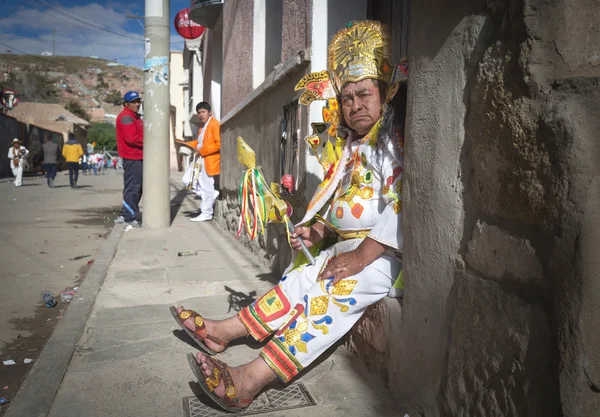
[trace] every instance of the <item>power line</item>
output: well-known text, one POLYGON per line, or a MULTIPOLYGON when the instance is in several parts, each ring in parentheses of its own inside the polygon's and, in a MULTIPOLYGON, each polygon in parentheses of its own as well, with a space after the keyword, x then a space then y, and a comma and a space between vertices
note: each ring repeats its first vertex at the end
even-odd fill
POLYGON ((31 0, 40 5, 51 9, 58 13, 59 13, 81 23, 85 25, 111 34, 117 36, 128 39, 133 39, 139 41, 143 41, 143 38, 139 38, 128 35, 121 33, 116 32, 112 30, 99 26, 95 25, 80 18, 74 15, 66 13, 58 9, 51 5, 39 0, 31 0))
MULTIPOLYGON (((121 46, 125 44, 135 46, 139 45, 141 46, 144 44, 138 40, 131 40, 128 42, 124 40, 124 41, 116 43, 93 43, 94 46, 121 46)), ((86 42, 75 42, 59 41, 60 44, 67 45, 72 45, 85 46, 90 44, 86 42)), ((48 44, 53 41, 38 39, 40 38, 27 38, 30 39, 35 40, 39 42, 48 44)), ((170 45, 179 44, 183 41, 181 40, 177 41, 171 41, 170 45)))
POLYGON ((61 7, 62 11, 49 4, 44 1, 40 0, 32 0, 45 6, 76 20, 90 26, 109 33, 115 34, 122 37, 134 39, 139 40, 143 40, 143 38, 137 38, 132 36, 128 33, 122 32, 116 32, 103 26, 101 26, 99 22, 95 22, 98 24, 90 24, 91 19, 77 14, 71 10, 61 7))

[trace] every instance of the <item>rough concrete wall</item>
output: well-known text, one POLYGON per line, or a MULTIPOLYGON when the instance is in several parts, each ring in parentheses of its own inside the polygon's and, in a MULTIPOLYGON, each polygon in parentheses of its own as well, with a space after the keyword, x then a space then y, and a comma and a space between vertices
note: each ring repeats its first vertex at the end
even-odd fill
MULTIPOLYGON (((237 137, 241 136, 253 149, 257 156, 257 164, 261 166, 263 175, 268 182, 279 182, 281 122, 283 107, 298 98, 298 93, 294 92, 294 86, 308 71, 306 64, 262 94, 232 118, 221 126, 221 180, 222 198, 217 208, 216 217, 221 224, 233 233, 237 231, 240 212, 238 200, 238 189, 243 169, 237 158, 237 137)), ((291 251, 286 241, 285 230, 282 225, 269 225, 266 229, 265 235, 251 242, 244 231, 239 239, 258 254, 258 259, 268 264, 276 275, 288 266, 291 256, 291 251)), ((293 222, 301 219, 306 202, 291 196, 286 198, 294 207, 293 222)), ((306 136, 305 123, 301 123, 301 137, 306 136)), ((300 154, 304 153, 304 142, 300 141, 300 154)), ((299 176, 305 177, 302 171, 299 176)), ((304 188, 302 183, 298 189, 304 188)))
POLYGON ((400 404, 423 416, 596 416, 600 408, 599 289, 597 275, 600 250, 600 169, 597 162, 600 156, 600 120, 595 113, 600 106, 598 5, 591 1, 473 1, 460 7, 448 0, 432 0, 413 4, 411 23, 408 135, 405 146, 405 236, 404 261, 406 285, 402 307, 388 299, 371 309, 356 328, 350 343, 372 367, 389 380, 389 389, 400 404))
POLYGON ((310 47, 310 29, 311 7, 311 0, 283 0, 282 36, 281 61, 283 63, 286 59, 304 49, 310 47))
POLYGON ((253 21, 253 0, 232 0, 224 3, 223 10, 223 41, 222 112, 223 118, 252 91, 252 81, 253 21))
MULTIPOLYGON (((475 13, 482 9, 480 2, 474 1, 458 6, 454 4, 440 7, 440 1, 413 2, 413 13, 411 17, 411 78, 409 89, 405 171, 404 201, 405 205, 405 231, 404 266, 407 279, 401 314, 391 319, 397 324, 390 329, 388 351, 390 362, 387 370, 392 394, 417 415, 432 417, 441 415, 438 397, 442 386, 447 353, 449 296, 457 274, 463 268, 459 253, 462 239, 464 218, 461 155, 464 138, 464 120, 467 110, 464 96, 469 74, 473 72, 476 63, 471 60, 480 53, 486 34, 486 17, 475 13)), ((384 300, 389 310, 399 313, 393 300, 384 300)))

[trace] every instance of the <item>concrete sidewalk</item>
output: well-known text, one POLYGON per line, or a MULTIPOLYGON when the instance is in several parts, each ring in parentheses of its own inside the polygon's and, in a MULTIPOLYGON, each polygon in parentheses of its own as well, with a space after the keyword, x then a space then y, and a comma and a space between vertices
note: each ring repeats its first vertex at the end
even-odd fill
MULTIPOLYGON (((172 188, 173 202, 182 202, 172 208, 177 212, 172 227, 164 230, 134 229, 123 233, 115 254, 64 376, 47 415, 51 417, 117 417, 159 416, 188 417, 220 414, 211 410, 199 411, 195 393, 200 392, 185 355, 198 350, 171 317, 168 306, 182 304, 212 318, 222 318, 233 314, 272 286, 272 275, 258 264, 246 250, 227 233, 219 229, 216 222, 190 223, 184 212, 197 210, 198 204, 186 191, 172 188), (198 255, 178 256, 179 252, 195 251, 198 255)), ((371 378, 363 367, 341 346, 337 346, 295 381, 303 384, 316 404, 308 407, 268 412, 264 416, 395 416, 403 414, 393 406, 381 384, 371 378)), ((255 358, 260 348, 257 344, 242 343, 233 346, 217 357, 231 365, 237 365, 255 358)), ((36 381, 27 380, 25 385, 34 392, 36 381)))

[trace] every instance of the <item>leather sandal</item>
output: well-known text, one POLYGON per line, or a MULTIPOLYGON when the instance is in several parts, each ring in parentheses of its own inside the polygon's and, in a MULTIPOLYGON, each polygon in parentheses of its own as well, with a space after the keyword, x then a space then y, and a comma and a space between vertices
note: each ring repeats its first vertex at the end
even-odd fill
POLYGON ((209 334, 204 323, 204 318, 196 312, 192 310, 186 310, 184 309, 180 312, 178 312, 176 307, 172 306, 170 308, 171 313, 176 321, 187 334, 194 340, 201 350, 211 355, 215 355, 218 353, 209 348, 205 345, 204 340, 209 340, 226 348, 229 344, 209 334), (188 318, 193 318, 194 328, 193 332, 183 324, 188 318))
POLYGON ((215 358, 207 357, 214 365, 212 378, 204 375, 202 370, 196 360, 194 354, 188 352, 187 356, 189 364, 197 379, 199 384, 207 395, 219 406, 223 409, 229 412, 239 412, 245 409, 252 403, 254 399, 242 399, 238 397, 236 389, 226 363, 222 362, 215 358), (213 392, 220 384, 222 380, 224 382, 225 390, 225 397, 221 398, 213 392))

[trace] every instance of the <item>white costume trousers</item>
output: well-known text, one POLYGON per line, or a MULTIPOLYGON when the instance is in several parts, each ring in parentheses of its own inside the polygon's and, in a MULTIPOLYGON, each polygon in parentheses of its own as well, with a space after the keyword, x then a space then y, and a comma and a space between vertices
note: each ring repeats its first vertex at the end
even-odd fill
POLYGON ((15 177, 15 178, 14 182, 15 186, 20 186, 22 185, 22 181, 23 171, 22 164, 19 164, 19 166, 15 168, 12 164, 12 160, 11 162, 11 166, 12 172, 15 177))
POLYGON ((320 253, 315 260, 315 265, 306 265, 286 272, 278 285, 239 313, 238 317, 256 340, 262 341, 274 332, 274 336, 259 354, 277 375, 286 382, 311 363, 348 332, 360 318, 369 306, 386 297, 401 269, 400 260, 390 253, 386 253, 355 275, 344 279, 333 287, 331 279, 317 281, 318 276, 329 260, 341 253, 351 251, 359 245, 362 239, 354 239, 340 242, 320 253))
POLYGON ((214 213, 215 193, 214 186, 214 178, 205 173, 204 166, 203 166, 199 174, 198 179, 198 186, 196 190, 196 193, 201 199, 200 209, 203 216, 210 217, 212 218, 214 213))

